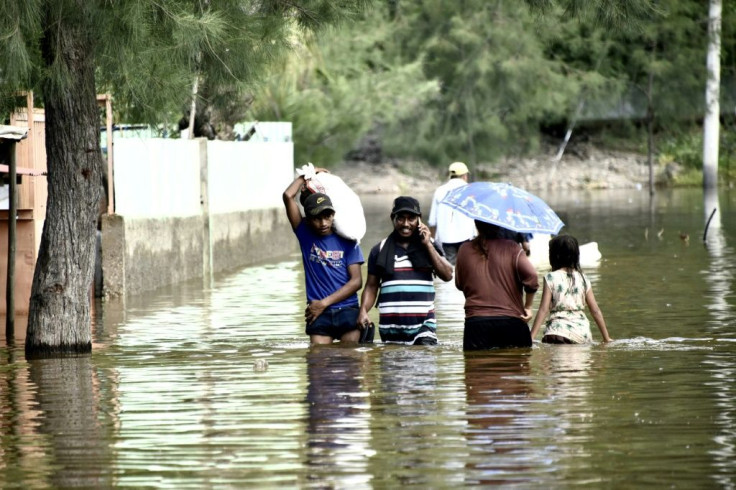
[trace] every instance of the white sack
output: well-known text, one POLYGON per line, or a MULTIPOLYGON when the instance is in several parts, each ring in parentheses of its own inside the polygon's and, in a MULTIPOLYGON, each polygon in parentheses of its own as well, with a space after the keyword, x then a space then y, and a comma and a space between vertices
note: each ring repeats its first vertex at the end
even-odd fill
POLYGON ((336 233, 346 238, 360 242, 366 231, 366 222, 362 204, 358 195, 339 177, 331 173, 324 172, 316 173, 313 164, 309 163, 296 171, 300 175, 304 175, 306 184, 310 191, 323 193, 329 196, 335 208, 334 226, 336 233))

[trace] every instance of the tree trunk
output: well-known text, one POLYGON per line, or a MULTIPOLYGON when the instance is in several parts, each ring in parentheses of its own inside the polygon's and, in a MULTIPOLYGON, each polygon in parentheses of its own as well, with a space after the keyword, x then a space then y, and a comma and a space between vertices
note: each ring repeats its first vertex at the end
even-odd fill
POLYGON ((703 162, 703 188, 707 189, 716 187, 718 178, 718 165, 720 118, 719 92, 720 84, 721 21, 722 8, 720 0, 710 0, 709 13, 707 67, 706 98, 706 110, 704 123, 703 162))
POLYGON ((93 43, 88 34, 90 30, 84 15, 83 0, 76 0, 65 8, 46 1, 46 29, 42 43, 42 56, 51 73, 43 86, 46 126, 46 145, 48 172, 48 196, 46 216, 32 287, 25 349, 27 357, 55 357, 67 354, 91 351, 90 290, 93 281, 95 254, 95 236, 101 192, 102 162, 94 74, 93 43))

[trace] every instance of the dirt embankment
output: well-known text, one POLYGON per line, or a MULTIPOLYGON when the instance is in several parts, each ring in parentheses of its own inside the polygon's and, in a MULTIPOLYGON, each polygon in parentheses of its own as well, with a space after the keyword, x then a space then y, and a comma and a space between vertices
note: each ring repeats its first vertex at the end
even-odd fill
MULTIPOLYGON (((606 189, 647 187, 649 179, 649 170, 645 155, 627 152, 601 150, 586 148, 567 152, 558 162, 553 153, 529 158, 507 158, 493 164, 480 164, 471 169, 472 180, 478 181, 482 180, 507 182, 530 191, 572 189, 606 189)), ((445 168, 437 168, 417 162, 397 161, 374 163, 351 161, 334 170, 353 190, 360 194, 380 193, 399 194, 430 192, 447 179, 445 168)), ((661 183, 671 179, 676 168, 661 168, 655 165, 655 182, 661 183)))

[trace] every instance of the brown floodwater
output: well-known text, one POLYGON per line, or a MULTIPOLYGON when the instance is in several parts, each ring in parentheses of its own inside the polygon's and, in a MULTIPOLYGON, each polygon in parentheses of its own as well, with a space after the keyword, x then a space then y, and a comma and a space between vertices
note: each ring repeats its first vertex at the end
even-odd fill
MULTIPOLYGON (((598 244, 604 260, 587 269, 614 343, 576 346, 546 346, 465 354, 462 350, 463 298, 451 283, 437 283, 438 346, 409 347, 380 344, 345 348, 337 345, 310 349, 303 331, 303 275, 298 255, 221 275, 206 289, 199 281, 174 286, 116 303, 97 303, 93 354, 76 358, 25 361, 22 346, 0 348, 0 487, 5 488, 107 487, 206 488, 362 488, 496 486, 507 488, 732 488, 736 487, 736 252, 736 193, 721 191, 721 229, 712 224, 706 246, 702 241, 706 215, 701 190, 664 191, 651 204, 647 192, 630 190, 541 194, 567 223, 563 231, 598 244)), ((393 196, 363 196, 370 231, 361 244, 366 257, 371 246, 391 230, 388 214, 393 196)), ((601 339, 593 323, 594 339, 601 339)))

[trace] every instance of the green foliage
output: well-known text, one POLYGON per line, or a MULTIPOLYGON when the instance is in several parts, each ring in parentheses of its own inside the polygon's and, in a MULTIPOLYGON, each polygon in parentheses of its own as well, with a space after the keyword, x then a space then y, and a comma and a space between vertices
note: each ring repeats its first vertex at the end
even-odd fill
MULTIPOLYGON (((198 2, 189 0, 127 1, 91 0, 75 11, 69 1, 14 0, 6 2, 0 17, 0 87, 6 107, 15 103, 10 94, 19 88, 38 88, 45 78, 63 79, 63 73, 40 59, 42 7, 54 6, 53 15, 82 15, 88 18, 96 57, 98 90, 113 93, 119 117, 131 122, 175 122, 190 103, 194 77, 200 77, 199 104, 215 110, 224 124, 248 120, 292 120, 297 162, 313 161, 329 167, 368 135, 378 137, 386 156, 420 158, 440 164, 459 158, 472 163, 492 161, 501 155, 534 151, 541 141, 540 127, 566 127, 569 123, 651 115, 660 134, 672 134, 690 131, 702 116, 707 5, 695 0, 528 0, 524 2, 420 0, 374 2, 376 8, 365 11, 368 0, 315 0, 250 2, 245 0, 198 2), (340 29, 322 28, 340 22, 340 29), (317 38, 310 31, 321 30, 317 38)), ((723 21, 723 82, 736 79, 736 11, 726 2, 723 21)), ((685 162, 698 160, 678 151, 685 162)))
POLYGON ((660 139, 658 146, 659 152, 659 162, 664 163, 675 162, 689 169, 702 169, 703 147, 703 138, 701 132, 689 131, 685 132, 672 133, 660 139))
MULTIPOLYGON (((417 155, 437 163, 460 159, 473 163, 492 160, 503 154, 523 152, 536 149, 539 143, 539 126, 544 121, 560 121, 573 114, 582 93, 599 89, 606 81, 587 66, 581 70, 562 56, 550 55, 546 47, 571 35, 564 29, 560 30, 560 23, 534 17, 527 8, 507 2, 490 2, 479 0, 451 3, 440 0, 404 3, 403 16, 397 23, 397 34, 406 57, 424 59, 426 77, 439 79, 442 89, 441 96, 411 118, 402 122, 403 131, 414 133, 406 138, 387 136, 386 144, 393 152, 417 155)), ((592 52, 597 49, 593 43, 586 43, 587 49, 592 52)))
POLYGON ((657 14, 638 31, 618 33, 612 37, 609 72, 627 80, 633 88, 649 100, 655 118, 667 118, 668 125, 673 120, 691 119, 702 113, 705 76, 704 61, 707 38, 707 25, 702 20, 707 11, 699 2, 687 2, 680 0, 665 0, 660 2, 657 14), (692 66, 703 66, 695 71, 692 66))
POLYGON ((40 89, 44 81, 64 83, 63 67, 54 60, 41 60, 40 46, 44 39, 44 22, 74 15, 82 19, 89 41, 88 46, 95 58, 98 91, 112 93, 115 98, 115 109, 123 120, 159 122, 179 117, 182 107, 190 102, 193 83, 198 76, 211 95, 226 91, 232 94, 242 95, 262 78, 271 64, 282 57, 291 47, 293 29, 317 30, 348 19, 365 7, 369 0, 348 0, 338 3, 327 0, 274 0, 259 2, 244 0, 225 0, 202 2, 187 0, 130 0, 126 1, 88 0, 84 2, 27 0, 6 0, 0 14, 0 83, 4 102, 12 103, 10 94, 20 89, 40 89))
MULTIPOLYGON (((301 64, 278 71, 264 93, 257 93, 253 113, 258 119, 277 116, 293 120, 298 160, 321 159, 327 164, 337 161, 349 146, 368 133, 379 136, 385 155, 423 159, 440 164, 459 158, 472 163, 490 161, 501 155, 533 151, 540 142, 540 127, 587 120, 597 122, 622 118, 644 119, 651 112, 656 128, 666 132, 689 129, 702 116, 707 7, 694 0, 665 0, 656 2, 633 0, 528 0, 524 3, 478 0, 448 2, 441 0, 406 0, 383 5, 342 30, 323 37, 299 58, 301 64)), ((724 60, 733 59, 734 39, 730 9, 724 9, 724 60)), ((630 130, 627 134, 641 147, 646 148, 635 125, 621 124, 630 130)))
POLYGON ((684 171, 674 177, 673 185, 677 187, 702 187, 703 183, 703 176, 702 171, 697 169, 692 168, 688 168, 684 171))
POLYGON ((656 2, 649 0, 526 0, 525 2, 533 11, 548 15, 551 10, 562 9, 566 17, 583 20, 605 28, 616 29, 636 29, 657 10, 656 2))
POLYGON ((377 9, 365 13, 360 23, 348 28, 330 30, 318 38, 310 37, 298 30, 293 33, 295 49, 286 61, 274 69, 265 85, 254 92, 254 101, 246 118, 253 120, 288 120, 293 122, 293 133, 295 144, 295 159, 299 164, 309 161, 328 167, 341 161, 346 153, 364 136, 375 127, 392 127, 407 114, 423 107, 440 92, 437 83, 425 79, 421 62, 401 63, 390 49, 392 32, 386 21, 386 12, 377 9))
MULTIPOLYGON (((692 174, 701 174, 703 158, 703 136, 701 128, 692 128, 681 131, 672 131, 662 136, 659 143, 659 164, 665 164, 671 162, 675 162, 685 167, 686 171, 677 180, 677 184, 692 183, 692 174)), ((736 134, 726 125, 720 133, 719 172, 728 179, 734 178, 732 174, 736 168, 736 134)), ((699 180, 702 184, 702 174, 699 180)))

